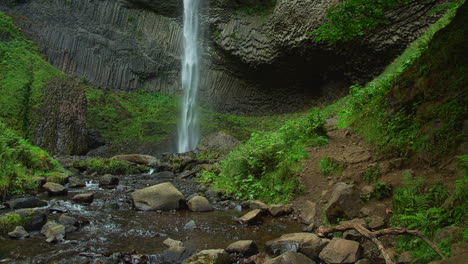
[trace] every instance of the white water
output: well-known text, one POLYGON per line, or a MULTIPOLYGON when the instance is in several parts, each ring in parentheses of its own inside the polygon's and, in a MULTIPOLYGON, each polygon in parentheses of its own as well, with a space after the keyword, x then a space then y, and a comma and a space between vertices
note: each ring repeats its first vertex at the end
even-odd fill
POLYGON ((184 0, 184 52, 182 68, 182 86, 184 93, 178 131, 178 152, 181 153, 194 150, 199 140, 199 114, 197 108, 197 93, 199 85, 200 67, 200 61, 198 45, 199 25, 198 17, 200 0, 184 0))

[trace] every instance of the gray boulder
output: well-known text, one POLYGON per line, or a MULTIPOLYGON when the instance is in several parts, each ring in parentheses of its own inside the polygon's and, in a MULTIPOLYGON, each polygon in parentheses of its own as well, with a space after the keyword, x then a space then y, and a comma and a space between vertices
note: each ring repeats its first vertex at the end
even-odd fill
POLYGON ((189 209, 194 212, 200 212, 213 211, 213 208, 208 199, 202 196, 194 196, 189 200, 187 204, 189 209))
POLYGON ((197 146, 197 150, 202 151, 223 151, 230 150, 234 148, 240 144, 240 143, 241 142, 232 136, 224 132, 220 131, 209 135, 202 139, 199 145, 197 146))
POLYGON ((8 233, 8 235, 10 238, 17 239, 23 239, 28 237, 31 235, 21 226, 16 226, 16 227, 13 231, 8 233))
POLYGON ((68 192, 67 188, 59 184, 51 182, 47 182, 41 187, 44 189, 48 192, 49 195, 66 195, 68 192))
POLYGON ((359 213, 363 205, 363 203, 360 197, 360 193, 356 186, 343 183, 336 183, 335 187, 331 197, 326 207, 325 212, 327 219, 333 223, 339 218, 344 218, 351 219, 359 216, 359 213))
POLYGON ((300 205, 298 209, 301 211, 299 216, 300 216, 301 221, 306 224, 309 225, 313 223, 316 215, 316 210, 317 204, 313 202, 309 201, 306 201, 304 204, 300 205))
POLYGON ((291 251, 288 251, 277 257, 272 259, 267 260, 264 264, 316 264, 316 262, 311 259, 300 253, 295 252, 291 251))
POLYGON ((42 228, 40 233, 46 236, 46 241, 50 243, 55 242, 60 242, 64 240, 64 235, 65 237, 66 230, 65 226, 54 221, 48 221, 42 228))
POLYGON ((77 203, 88 204, 92 203, 94 199, 94 193, 84 193, 82 194, 78 194, 73 197, 72 200, 77 203))
POLYGON ((4 203, 11 209, 16 209, 31 208, 47 206, 48 204, 46 201, 40 200, 36 197, 24 197, 26 198, 21 198, 10 200, 4 203))
POLYGON ((236 220, 242 224, 254 225, 262 222, 262 218, 264 214, 264 211, 260 209, 256 209, 247 213, 238 219, 236 220))
POLYGON ((268 210, 271 215, 275 217, 291 214, 293 210, 292 206, 290 205, 285 205, 279 204, 277 205, 272 205, 268 207, 268 210))
POLYGON ((292 233, 283 235, 279 238, 266 242, 266 250, 274 255, 279 255, 289 251, 300 252, 312 259, 316 259, 323 248, 330 242, 326 239, 320 239, 317 235, 310 233, 292 233))
POLYGON ((229 245, 226 249, 227 252, 232 253, 237 253, 241 254, 245 257, 248 257, 256 254, 259 252, 258 249, 257 244, 252 240, 240 240, 242 241, 237 241, 229 245))
POLYGON ((206 250, 203 250, 189 258, 185 260, 184 260, 183 264, 201 264, 205 263, 216 264, 226 264, 231 263, 230 260, 229 254, 223 249, 210 249, 206 250))
POLYGON ((185 203, 185 198, 183 194, 178 190, 170 183, 163 183, 156 185, 152 186, 133 192, 131 196, 134 206, 139 210, 147 211, 154 210, 167 210, 178 209, 185 203))
POLYGON ((181 241, 176 240, 169 238, 167 238, 167 239, 163 241, 163 245, 164 245, 170 248, 173 247, 184 247, 183 242, 181 241))
POLYGON ((61 224, 65 226, 65 232, 68 233, 73 232, 77 230, 79 225, 79 221, 77 219, 66 214, 63 214, 59 217, 58 222, 61 224))
POLYGON ((106 189, 112 189, 116 187, 119 183, 119 178, 116 177, 109 174, 102 175, 104 176, 99 177, 99 187, 106 189))
POLYGON ((358 261, 361 256, 362 250, 359 243, 354 241, 347 240, 339 238, 335 238, 319 253, 319 258, 329 264, 354 263, 358 261))

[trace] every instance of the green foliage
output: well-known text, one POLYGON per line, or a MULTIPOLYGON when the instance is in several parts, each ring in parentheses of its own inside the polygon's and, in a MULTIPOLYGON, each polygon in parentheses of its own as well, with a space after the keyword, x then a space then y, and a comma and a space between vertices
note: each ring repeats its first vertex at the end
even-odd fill
POLYGON ((42 91, 45 83, 52 78, 63 74, 46 62, 40 53, 38 48, 29 40, 24 35, 13 23, 11 18, 0 12, 0 93, 2 96, 0 98, 0 121, 2 121, 21 136, 25 137, 29 137, 34 123, 34 110, 40 105, 41 101, 42 91))
POLYGON ((18 214, 14 213, 10 213, 10 214, 0 217, 0 234, 6 235, 9 232, 13 231, 16 226, 22 226, 24 223, 25 219, 23 218, 18 214))
MULTIPOLYGON (((327 16, 328 22, 324 23, 318 28, 309 33, 314 35, 314 41, 320 41, 324 40, 333 43, 340 41, 348 41, 360 36, 365 35, 382 26, 394 23, 388 14, 397 10, 407 8, 412 5, 415 1, 401 0, 339 0, 339 3, 331 6, 327 11, 327 16)), ((427 8, 434 7, 436 2, 431 0, 420 0, 419 4, 425 3, 427 8)), ((459 4, 463 1, 454 1, 459 4)))
POLYGON ((376 182, 381 175, 381 173, 380 166, 377 164, 373 164, 363 175, 363 179, 367 182, 369 183, 376 182))
POLYGON ((392 188, 384 183, 379 182, 374 184, 373 185, 373 190, 371 196, 376 198, 380 200, 391 196, 392 194, 392 188))
POLYGON ((273 13, 275 5, 276 5, 276 0, 265 0, 259 3, 250 4, 250 5, 241 9, 242 13, 248 14, 248 15, 260 17, 264 18, 273 13))
POLYGON ((148 170, 148 168, 144 167, 139 168, 139 167, 134 166, 122 161, 110 159, 100 159, 93 158, 89 159, 86 159, 73 162, 73 167, 81 171, 85 171, 90 174, 95 173, 99 175, 109 174, 116 175, 122 175, 135 174, 143 172, 148 170))
MULTIPOLYGON (((426 188, 423 178, 414 179, 408 172, 404 178, 404 187, 396 190, 393 203, 393 209, 392 226, 402 226, 411 229, 418 229, 430 239, 433 239, 436 233, 445 226, 454 225, 460 225, 465 222, 468 210, 468 205, 461 200, 468 198, 468 191, 466 190, 468 179, 466 175, 459 179, 456 183, 451 205, 447 206, 446 200, 449 195, 448 191, 439 183, 428 188, 426 188)), ((437 260, 437 255, 422 241, 413 237, 405 237, 399 240, 398 246, 402 251, 411 250, 415 258, 415 263, 428 263, 433 260, 437 260)), ((457 241, 443 241, 438 245, 446 255, 449 252, 450 244, 457 241)))
POLYGON ((47 152, 35 146, 30 145, 27 141, 19 137, 11 130, 7 128, 4 124, 0 122, 0 158, 1 162, 0 167, 0 199, 4 199, 8 194, 23 194, 29 191, 34 190, 38 187, 38 178, 44 176, 49 176, 53 174, 58 181, 66 176, 65 170, 55 160, 51 158, 47 152))
POLYGON ((345 165, 341 162, 340 162, 328 157, 325 157, 320 160, 319 169, 320 167, 320 172, 324 175, 337 175, 341 174, 344 170, 345 169, 345 165))
POLYGON ((249 140, 232 151, 222 163, 220 176, 216 177, 211 173, 203 173, 201 181, 208 183, 213 182, 214 189, 236 197, 240 199, 253 200, 258 199, 268 202, 284 202, 290 200, 299 189, 297 175, 301 169, 301 161, 307 157, 305 145, 322 145, 328 141, 323 136, 324 120, 319 110, 313 109, 307 115, 288 121, 278 130, 261 134, 254 132, 249 140))

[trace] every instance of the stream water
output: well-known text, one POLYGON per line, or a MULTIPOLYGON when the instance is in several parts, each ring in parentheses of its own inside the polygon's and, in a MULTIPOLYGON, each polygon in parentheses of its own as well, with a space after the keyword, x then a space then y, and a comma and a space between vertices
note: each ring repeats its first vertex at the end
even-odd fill
POLYGON ((178 131, 178 152, 181 153, 194 150, 199 140, 199 114, 197 108, 197 94, 199 85, 200 69, 200 60, 198 44, 199 28, 199 21, 198 17, 199 13, 200 0, 184 0, 184 51, 182 67, 182 88, 184 93, 182 101, 181 112, 178 131))
MULTIPOLYGON (((108 253, 130 253, 134 255, 151 255, 147 263, 169 263, 161 261, 160 254, 166 249, 162 243, 166 238, 181 240, 189 251, 216 248, 224 248, 231 243, 243 239, 251 239, 256 241, 261 249, 266 241, 276 238, 283 234, 301 231, 302 225, 287 218, 272 218, 266 217, 263 224, 256 226, 243 226, 234 221, 235 218, 241 216, 245 213, 231 209, 236 204, 230 201, 218 202, 214 206, 218 209, 212 212, 196 213, 186 210, 163 212, 151 211, 147 212, 133 210, 130 201, 130 195, 134 190, 162 182, 171 182, 187 197, 199 191, 197 186, 191 179, 182 179, 175 176, 170 178, 161 178, 156 174, 141 174, 121 177, 119 186, 115 189, 100 189, 92 178, 86 179, 86 187, 70 190, 67 196, 49 198, 46 193, 39 194, 40 198, 48 201, 49 205, 39 209, 48 212, 50 208, 59 206, 67 210, 69 215, 81 219, 86 219, 89 224, 85 225, 75 232, 67 234, 64 242, 53 244, 46 243, 44 236, 38 233, 33 233, 31 238, 20 240, 5 239, 0 241, 0 263, 83 263, 87 260, 94 260, 89 256, 108 253), (94 202, 87 206, 74 203, 70 200, 76 193, 95 192, 94 202), (199 228, 185 231, 184 225, 191 220, 194 220, 199 228)), ((58 218, 60 213, 53 214, 49 213, 49 220, 58 218)), ((9 212, 4 210, 2 214, 9 212)), ((142 263, 134 261, 130 263, 142 263)))

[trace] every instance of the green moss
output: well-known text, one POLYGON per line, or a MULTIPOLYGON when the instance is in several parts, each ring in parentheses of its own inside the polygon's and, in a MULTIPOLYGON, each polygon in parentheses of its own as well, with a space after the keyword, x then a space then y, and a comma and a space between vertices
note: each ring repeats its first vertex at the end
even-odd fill
POLYGON ((24 223, 26 219, 15 213, 13 213, 0 217, 0 234, 6 235, 9 232, 13 231, 16 226, 22 226, 24 223))
POLYGON ((91 159, 87 159, 73 162, 73 167, 81 171, 86 171, 89 173, 96 173, 99 175, 109 174, 116 175, 122 175, 135 174, 143 172, 148 171, 148 167, 140 167, 134 166, 122 161, 109 159, 91 159))

